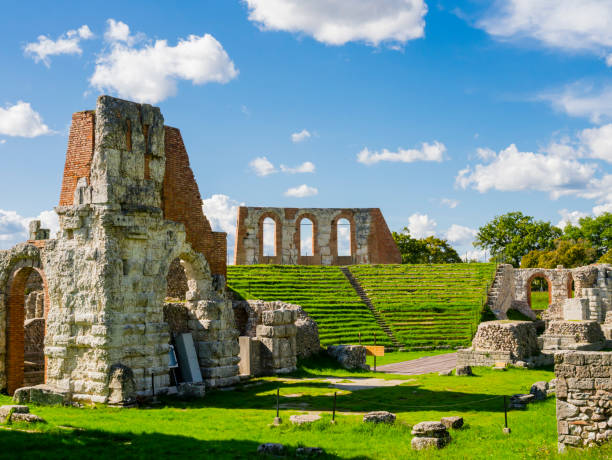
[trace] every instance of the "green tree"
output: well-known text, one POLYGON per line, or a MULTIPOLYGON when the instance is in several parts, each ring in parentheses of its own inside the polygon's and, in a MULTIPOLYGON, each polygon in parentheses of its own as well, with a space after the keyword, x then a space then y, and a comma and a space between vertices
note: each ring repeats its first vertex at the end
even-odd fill
POLYGON ((578 226, 568 224, 564 230, 564 238, 569 239, 578 240, 582 239, 588 241, 593 248, 597 251, 597 257, 602 257, 604 254, 612 249, 612 213, 607 212, 597 217, 584 217, 579 220, 578 226))
POLYGON ((411 238, 408 228, 404 228, 402 232, 393 232, 392 234, 402 256, 402 264, 433 263, 460 263, 462 261, 455 249, 450 246, 446 240, 436 238, 432 236, 422 239, 411 238))
POLYGON ((610 249, 607 253, 602 256, 598 261, 598 263, 605 263, 612 264, 612 249, 610 249))
POLYGON ((551 250, 532 250, 521 259, 521 268, 555 268, 559 265, 569 268, 573 268, 591 264, 597 260, 597 251, 585 240, 576 241, 568 239, 557 239, 555 242, 555 249, 551 250))
POLYGON ((537 221, 532 217, 524 215, 520 212, 511 212, 497 217, 479 229, 473 246, 489 250, 494 260, 509 262, 517 268, 520 264, 521 258, 533 250, 549 250, 554 248, 554 240, 562 236, 562 231, 549 222, 537 221))

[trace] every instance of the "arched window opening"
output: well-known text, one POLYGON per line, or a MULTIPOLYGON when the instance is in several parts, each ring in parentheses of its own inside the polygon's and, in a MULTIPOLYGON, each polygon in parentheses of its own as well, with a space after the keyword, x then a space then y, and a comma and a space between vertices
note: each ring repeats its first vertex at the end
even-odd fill
POLYGON ((166 302, 181 301, 186 301, 186 294, 188 290, 187 276, 179 258, 176 258, 171 262, 167 277, 167 285, 166 302))
POLYGON ((271 217, 266 217, 263 222, 263 255, 266 257, 276 257, 276 222, 271 217))
POLYGON ((42 276, 37 270, 30 267, 24 267, 16 271, 12 276, 8 298, 7 313, 7 357, 6 364, 7 386, 8 393, 12 394, 17 389, 24 386, 31 386, 45 383, 45 363, 44 348, 45 326, 45 290, 42 276))
POLYGON ((351 223, 346 218, 340 218, 337 223, 337 248, 338 256, 351 256, 351 223))
POLYGON ((529 290, 528 298, 530 307, 534 310, 543 310, 547 309, 550 303, 550 282, 542 275, 536 275, 530 280, 528 288, 529 290))
POLYGON ((570 274, 567 285, 568 293, 567 291, 568 298, 574 298, 575 296, 575 285, 573 277, 570 274))
POLYGON ((44 290, 42 277, 37 271, 31 270, 26 282, 24 296, 24 386, 31 386, 44 383, 44 338, 45 334, 44 301, 44 290))
POLYGON ((314 239, 313 222, 307 218, 303 218, 300 223, 300 256, 313 256, 314 246, 314 239))

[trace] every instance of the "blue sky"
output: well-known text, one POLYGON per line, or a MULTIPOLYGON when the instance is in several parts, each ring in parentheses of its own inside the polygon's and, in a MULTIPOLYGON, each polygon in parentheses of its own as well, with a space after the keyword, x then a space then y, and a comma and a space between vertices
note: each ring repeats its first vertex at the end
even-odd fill
POLYGON ((79 2, 9 2, 0 18, 0 159, 0 250, 24 239, 28 219, 39 216, 50 226, 54 226, 52 208, 57 204, 71 113, 93 108, 98 94, 111 94, 160 106, 168 125, 181 128, 208 215, 216 228, 232 233, 236 206, 347 207, 380 207, 393 231, 409 226, 416 237, 432 234, 449 239, 462 255, 471 250, 473 231, 497 215, 517 210, 554 223, 612 210, 612 3, 606 0, 423 1, 419 0, 213 0, 202 2, 105 2, 103 6, 79 2))

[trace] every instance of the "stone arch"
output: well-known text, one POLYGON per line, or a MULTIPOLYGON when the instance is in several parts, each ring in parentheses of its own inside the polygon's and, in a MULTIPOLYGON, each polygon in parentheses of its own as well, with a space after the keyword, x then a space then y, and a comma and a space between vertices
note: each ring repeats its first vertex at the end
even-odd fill
POLYGON ((553 286, 551 277, 547 275, 544 271, 539 271, 532 274, 527 280, 525 287, 525 291, 527 294, 527 301, 530 308, 532 307, 531 297, 532 293, 531 289, 532 281, 537 278, 542 278, 546 280, 548 288, 548 304, 550 305, 552 302, 552 288, 553 286))
POLYGON ((357 248, 356 239, 356 229, 354 217, 352 212, 348 210, 343 210, 332 219, 330 237, 330 249, 335 265, 346 265, 354 263, 357 248), (350 240, 351 256, 338 256, 338 231, 337 224, 340 219, 345 219, 349 221, 350 225, 350 240))
POLYGON ((258 256, 258 263, 265 263, 282 264, 282 219, 277 213, 270 211, 266 211, 260 217, 258 223, 257 241, 259 241, 258 256), (264 256, 264 220, 267 218, 271 218, 275 223, 275 256, 264 256))
MULTIPOLYGON (((50 304, 46 277, 42 269, 39 250, 32 245, 22 244, 9 251, 7 259, 8 263, 5 270, 0 272, 0 328, 4 331, 5 343, 0 349, 5 352, 0 352, 0 389, 5 388, 10 395, 17 389, 24 386, 25 322, 25 291, 28 280, 33 273, 37 273, 42 281, 43 293, 43 317, 46 322, 50 304)), ((47 376, 47 360, 45 356, 43 366, 43 374, 42 383, 46 382, 47 376)), ((46 330, 46 324, 42 329, 42 335, 46 330)))
POLYGON ((305 265, 319 263, 321 259, 318 238, 318 220, 314 214, 306 212, 299 215, 296 220, 296 230, 294 236, 294 245, 297 250, 298 264, 305 265), (301 225, 303 219, 308 219, 312 224, 312 256, 302 256, 301 251, 301 225))

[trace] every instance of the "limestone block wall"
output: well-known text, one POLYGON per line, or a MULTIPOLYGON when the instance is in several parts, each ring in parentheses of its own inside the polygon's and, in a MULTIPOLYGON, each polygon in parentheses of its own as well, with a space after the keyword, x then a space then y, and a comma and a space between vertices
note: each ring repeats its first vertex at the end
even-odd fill
POLYGON ((341 265, 375 263, 401 263, 401 256, 383 217, 379 209, 375 208, 348 209, 330 208, 286 208, 240 207, 238 211, 235 256, 235 264, 255 264, 259 263, 341 265), (301 221, 307 218, 313 223, 313 255, 303 257, 300 253, 301 240, 300 229, 301 221), (343 218, 350 222, 350 256, 338 256, 338 221, 343 218), (275 254, 270 256, 264 255, 263 236, 264 238, 263 224, 266 217, 275 221, 275 254))
POLYGON ((558 444, 560 452, 569 447, 584 447, 612 440, 612 352, 602 352, 573 351, 556 353, 555 358, 558 444))

